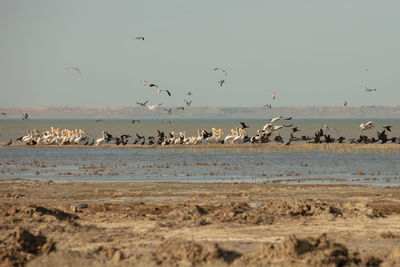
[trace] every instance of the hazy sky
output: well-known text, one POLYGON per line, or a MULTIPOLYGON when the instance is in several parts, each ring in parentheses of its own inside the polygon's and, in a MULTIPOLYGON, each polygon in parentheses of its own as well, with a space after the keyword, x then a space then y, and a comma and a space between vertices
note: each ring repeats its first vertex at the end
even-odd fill
POLYGON ((148 104, 182 105, 187 91, 193 91, 192 101, 195 106, 261 106, 269 102, 276 106, 312 106, 341 105, 345 99, 352 105, 400 105, 400 0, 316 0, 204 1, 172 0, 167 1, 137 0, 127 1, 71 0, 67 1, 46 0, 0 0, 0 107, 11 106, 136 106, 136 101, 150 100, 148 104), (169 97, 141 84, 142 79, 156 83, 161 87, 170 90, 173 95, 169 97), (224 77, 223 73, 213 71, 214 66, 224 68, 228 74, 225 84, 220 88, 217 82, 224 77), (65 69, 71 66, 78 66, 84 75, 65 69), (378 88, 377 92, 365 93, 363 87, 378 88), (276 91, 277 98, 272 102, 270 91, 276 91), (145 41, 135 40, 135 36, 145 36, 145 41))

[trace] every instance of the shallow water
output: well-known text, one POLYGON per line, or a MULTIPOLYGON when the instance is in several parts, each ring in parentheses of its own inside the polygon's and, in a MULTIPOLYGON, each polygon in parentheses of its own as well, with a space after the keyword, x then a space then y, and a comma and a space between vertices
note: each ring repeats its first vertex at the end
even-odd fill
POLYGON ((13 177, 42 180, 65 181, 166 181, 201 182, 273 182, 280 181, 284 183, 364 184, 373 185, 391 186, 400 184, 400 149, 395 149, 391 151, 369 149, 364 151, 358 151, 338 153, 333 151, 322 152, 318 151, 306 152, 296 151, 286 148, 267 149, 262 147, 254 148, 145 148, 95 148, 47 147, 0 147, 0 177, 4 178, 13 177), (308 178, 302 182, 297 179, 308 178))

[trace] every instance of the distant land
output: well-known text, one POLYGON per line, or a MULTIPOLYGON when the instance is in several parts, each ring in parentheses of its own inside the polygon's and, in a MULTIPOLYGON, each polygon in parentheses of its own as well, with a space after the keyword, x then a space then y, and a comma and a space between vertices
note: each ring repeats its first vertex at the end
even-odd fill
POLYGON ((28 113, 30 119, 170 119, 175 119, 179 118, 184 119, 242 119, 266 119, 280 115, 287 116, 291 116, 295 118, 314 119, 320 119, 361 118, 382 119, 386 118, 391 119, 400 119, 400 106, 352 106, 346 107, 342 106, 308 107, 273 107, 270 109, 261 107, 187 107, 184 111, 173 108, 171 116, 163 109, 168 107, 162 107, 154 111, 150 111, 138 106, 134 107, 103 106, 85 107, 54 107, 33 106, 29 107, 0 107, 0 112, 7 112, 6 116, 1 115, 0 119, 21 119, 24 112, 28 113))

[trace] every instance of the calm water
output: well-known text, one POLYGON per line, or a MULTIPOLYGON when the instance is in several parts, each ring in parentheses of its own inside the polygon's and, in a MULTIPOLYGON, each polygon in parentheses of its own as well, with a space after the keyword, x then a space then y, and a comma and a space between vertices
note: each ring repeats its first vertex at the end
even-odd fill
MULTIPOLYGON (((298 179, 308 178, 300 183, 333 183, 387 185, 400 185, 400 149, 384 150, 366 150, 358 149, 346 152, 330 151, 296 152, 289 148, 267 148, 263 147, 245 148, 124 148, 82 148, 60 147, 0 147, 0 178, 14 177, 31 179, 61 181, 181 181, 204 182, 270 182, 277 181, 299 183, 298 179)), ((1 120, 0 125, 1 142, 26 134, 26 128, 44 130, 52 126, 60 128, 81 128, 87 132, 89 136, 98 137, 101 130, 106 130, 116 135, 124 133, 154 135, 157 128, 164 131, 177 130, 184 130, 189 134, 195 134, 198 128, 221 128, 227 133, 230 128, 237 127, 240 120, 177 120, 170 124, 164 124, 159 120, 149 120, 133 125, 128 120, 106 120, 96 123, 92 120, 1 120)), ((325 124, 337 129, 340 135, 348 137, 357 137, 360 133, 358 125, 367 120, 291 120, 283 123, 293 123, 301 129, 300 135, 310 135, 325 124)), ((400 136, 400 120, 374 120, 377 127, 366 134, 373 136, 379 128, 385 125, 393 125, 393 130, 390 136, 400 136)), ((253 133, 266 123, 262 120, 245 120, 251 126, 249 133, 253 133)), ((283 131, 282 136, 286 137, 289 133, 283 131)), ((335 130, 332 135, 337 135, 335 130)))

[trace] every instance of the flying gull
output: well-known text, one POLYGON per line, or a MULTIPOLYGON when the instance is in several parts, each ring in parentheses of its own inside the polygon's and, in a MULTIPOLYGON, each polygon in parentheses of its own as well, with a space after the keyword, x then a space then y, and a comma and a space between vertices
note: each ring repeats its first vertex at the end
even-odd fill
POLYGON ((81 76, 82 74, 82 73, 79 68, 75 66, 71 66, 71 67, 66 68, 67 70, 71 69, 77 71, 81 76))

